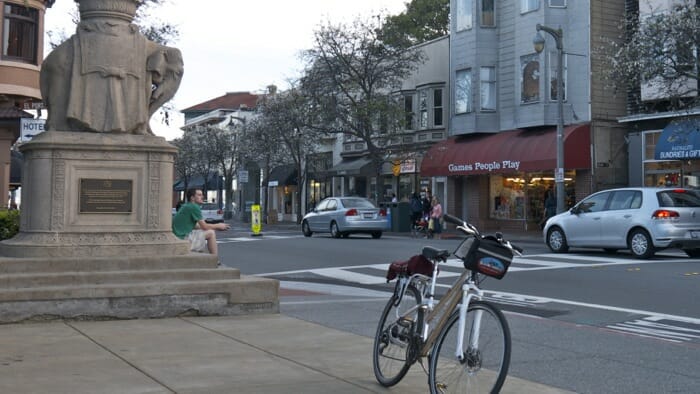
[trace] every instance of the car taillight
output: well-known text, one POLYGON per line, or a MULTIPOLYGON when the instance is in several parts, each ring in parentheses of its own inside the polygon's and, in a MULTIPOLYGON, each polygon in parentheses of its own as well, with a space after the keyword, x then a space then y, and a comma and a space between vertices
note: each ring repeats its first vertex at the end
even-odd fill
POLYGON ((657 210, 652 214, 652 218, 657 219, 666 219, 677 218, 679 217, 679 213, 675 211, 669 210, 657 210))
POLYGON ((357 216, 358 214, 358 213, 357 209, 353 209, 355 208, 348 210, 345 215, 346 216, 357 216))
POLYGON ((384 209, 380 209, 379 214, 379 216, 385 217, 387 214, 386 210, 384 209))
POLYGON ((218 215, 223 214, 223 211, 220 209, 218 209, 217 212, 218 215))

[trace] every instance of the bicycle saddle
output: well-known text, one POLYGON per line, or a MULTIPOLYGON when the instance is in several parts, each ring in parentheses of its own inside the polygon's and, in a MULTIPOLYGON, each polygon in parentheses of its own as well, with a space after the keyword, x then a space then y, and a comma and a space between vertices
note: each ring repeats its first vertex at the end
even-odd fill
POLYGON ((450 254, 448 250, 441 249, 437 249, 433 247, 429 246, 424 246, 422 250, 422 255, 428 259, 433 261, 438 260, 445 261, 450 254))

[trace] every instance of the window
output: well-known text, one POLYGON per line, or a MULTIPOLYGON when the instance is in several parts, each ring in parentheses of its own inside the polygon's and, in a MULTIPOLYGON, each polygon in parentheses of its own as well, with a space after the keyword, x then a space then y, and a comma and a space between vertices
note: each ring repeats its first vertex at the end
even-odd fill
POLYGON ((405 125, 405 130, 411 130, 415 128, 414 125, 413 101, 413 95, 405 95, 404 98, 404 109, 405 119, 404 117, 405 125))
POLYGON ((467 69, 463 70, 457 71, 455 81, 455 112, 458 114, 471 112, 472 110, 470 96, 471 98, 471 69, 467 69))
POLYGON ((607 201, 610 196, 610 192, 605 192, 596 194, 582 201, 578 206, 578 210, 582 213, 587 213, 598 212, 603 210, 607 201))
POLYGON ((566 0, 549 0, 549 7, 559 8, 563 8, 566 7, 566 0))
POLYGON ((496 25, 495 20, 495 7, 494 0, 481 0, 481 26, 486 27, 493 27, 496 25))
POLYGON ((472 27, 472 14, 473 4, 472 0, 457 0, 457 9, 456 26, 456 30, 459 31, 473 28, 472 27))
POLYGON ((540 100, 539 85, 539 54, 532 54, 521 57, 521 103, 526 103, 537 102, 540 100))
POLYGON ((610 202, 609 210, 638 209, 641 205, 641 192, 633 190, 626 190, 622 191, 618 191, 614 192, 612 198, 610 202))
POLYGON ((480 102, 482 111, 496 111, 496 74, 495 67, 481 67, 480 72, 480 96, 481 100, 480 102))
POLYGON ((539 0, 520 0, 521 4, 521 13, 525 13, 537 10, 539 7, 539 0))
POLYGON ((433 123, 435 127, 443 126, 443 99, 442 95, 443 93, 443 89, 434 89, 433 94, 433 123))
MULTIPOLYGON (((550 67, 550 100, 555 101, 558 99, 557 90, 557 77, 558 79, 557 59, 558 55, 556 51, 550 53, 549 59, 550 67)), ((563 55, 562 61, 563 69, 563 80, 562 78, 563 94, 562 99, 566 102, 567 96, 567 56, 563 55)))
POLYGON ((3 25, 3 32, 2 53, 3 57, 10 58, 30 63, 36 63, 37 53, 37 38, 38 13, 36 9, 14 4, 5 4, 3 11, 4 16, 3 25))
POLYGON ((418 93, 419 117, 419 129, 428 129, 428 115, 427 90, 422 90, 418 93))

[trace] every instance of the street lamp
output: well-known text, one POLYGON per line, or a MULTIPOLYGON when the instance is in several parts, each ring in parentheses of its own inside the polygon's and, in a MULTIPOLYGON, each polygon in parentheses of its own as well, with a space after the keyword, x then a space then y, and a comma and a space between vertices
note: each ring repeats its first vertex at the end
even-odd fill
POLYGON ((556 188, 557 214, 565 211, 564 161, 563 130, 563 110, 563 32, 561 28, 555 29, 537 23, 536 27, 537 33, 533 39, 533 45, 536 52, 541 54, 545 45, 545 40, 539 31, 544 31, 554 37, 556 43, 557 53, 557 96, 558 118, 556 134, 556 151, 557 156, 556 161, 555 178, 556 188))

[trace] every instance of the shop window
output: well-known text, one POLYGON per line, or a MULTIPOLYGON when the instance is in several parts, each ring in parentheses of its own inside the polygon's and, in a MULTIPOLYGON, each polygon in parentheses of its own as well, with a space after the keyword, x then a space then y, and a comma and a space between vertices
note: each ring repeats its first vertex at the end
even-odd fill
POLYGON ((456 30, 459 31, 473 28, 472 27, 472 23, 473 17, 472 13, 473 5, 473 0, 457 0, 456 26, 456 30))
POLYGON ((443 89, 433 89, 433 123, 435 127, 443 126, 443 89))
POLYGON ((539 81, 540 75, 539 54, 531 54, 521 57, 521 103, 528 103, 537 102, 540 100, 539 81))
POLYGON ((539 0, 520 0, 521 6, 521 14, 537 10, 539 7, 539 0))
POLYGON ((428 98, 426 90, 421 90, 418 94, 419 119, 419 128, 424 130, 428 128, 428 98))
POLYGON ((464 113, 472 112, 471 101, 470 99, 471 95, 471 69, 457 70, 455 82, 455 113, 459 114, 464 113))
MULTIPOLYGON (((558 101, 557 90, 557 80, 559 73, 557 66, 557 59, 558 55, 556 51, 550 53, 549 60, 550 78, 549 82, 550 86, 550 100, 554 101, 558 101)), ((562 61, 563 71, 563 77, 562 81, 563 89, 563 96, 562 98, 565 102, 567 98, 567 56, 563 55, 562 61)))
POLYGON ((482 111, 496 111, 496 71, 495 67, 481 67, 480 72, 480 96, 481 98, 480 103, 482 111))
POLYGON ((507 177, 500 175, 494 175, 490 177, 490 208, 491 218, 498 219, 525 219, 525 194, 524 192, 525 180, 518 177, 507 177))
POLYGON ((3 58, 7 58, 29 63, 36 63, 37 55, 38 27, 38 11, 35 9, 16 4, 5 4, 3 10, 3 35, 2 49, 3 58))
POLYGON ((481 27, 496 27, 495 18, 495 0, 481 0, 481 27))

